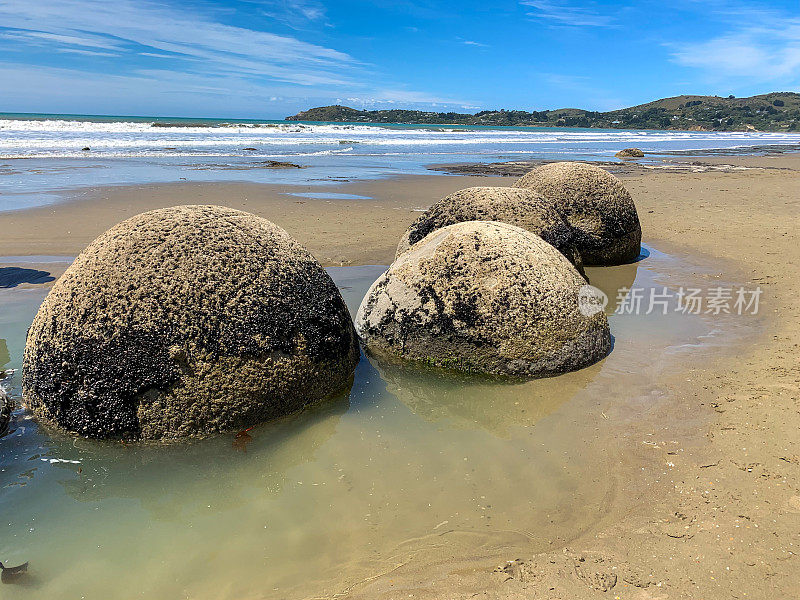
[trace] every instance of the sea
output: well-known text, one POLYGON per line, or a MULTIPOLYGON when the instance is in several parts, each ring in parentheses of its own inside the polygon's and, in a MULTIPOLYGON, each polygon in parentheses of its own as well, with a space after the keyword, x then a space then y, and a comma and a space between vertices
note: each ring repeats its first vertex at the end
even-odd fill
POLYGON ((437 126, 279 121, 0 113, 0 211, 23 209, 59 201, 68 191, 83 187, 187 181, 241 181, 287 184, 327 184, 363 179, 376 179, 403 175, 434 174, 427 168, 433 164, 527 160, 614 160, 614 153, 625 147, 641 147, 652 161, 671 154, 744 154, 799 150, 800 134, 784 132, 724 132, 512 127, 437 126), (305 168, 268 168, 270 161, 290 162, 305 168))

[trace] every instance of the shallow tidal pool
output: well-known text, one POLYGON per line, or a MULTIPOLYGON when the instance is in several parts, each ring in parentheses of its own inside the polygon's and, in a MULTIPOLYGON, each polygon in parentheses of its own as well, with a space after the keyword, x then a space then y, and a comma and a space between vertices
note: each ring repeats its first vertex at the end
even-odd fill
MULTIPOLYGON (((607 311, 616 344, 609 357, 592 367, 555 378, 519 383, 507 383, 383 365, 362 355, 351 390, 333 400, 238 436, 233 434, 168 446, 95 442, 43 430, 23 409, 16 411, 9 433, 0 440, 0 560, 9 566, 30 560, 30 578, 25 586, 1 586, 2 598, 69 599, 191 598, 197 599, 307 598, 333 595, 435 548, 446 555, 506 548, 533 552, 561 545, 595 525, 620 489, 617 479, 618 443, 604 433, 607 419, 632 419, 663 398, 657 381, 661 374, 679 365, 700 348, 731 345, 734 318, 681 314, 671 305, 668 314, 615 314, 617 289, 633 286, 647 290, 690 284, 697 271, 651 248, 648 257, 633 265, 587 270, 592 283, 610 295, 607 311)), ((25 332, 48 288, 35 282, 0 289, 0 369, 20 369, 25 332)), ((352 312, 384 266, 329 268, 352 312)), ((11 381, 14 397, 20 395, 18 372, 11 381)))

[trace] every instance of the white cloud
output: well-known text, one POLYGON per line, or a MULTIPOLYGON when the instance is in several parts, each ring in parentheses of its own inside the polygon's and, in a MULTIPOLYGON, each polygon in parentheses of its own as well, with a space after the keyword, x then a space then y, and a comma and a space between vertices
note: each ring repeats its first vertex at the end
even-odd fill
POLYGON ((138 56, 144 56, 156 58, 163 58, 168 59, 175 58, 175 55, 161 53, 151 52, 140 52, 138 56))
POLYGON ((463 100, 407 90, 387 89, 361 95, 354 95, 344 98, 340 97, 335 100, 335 104, 348 104, 354 108, 367 109, 392 108, 413 108, 443 110, 449 110, 453 107, 466 110, 470 110, 479 108, 475 103, 463 100))
POLYGON ((91 50, 76 48, 61 48, 56 51, 60 53, 75 54, 85 56, 108 57, 115 57, 120 56, 115 53, 91 50))
MULTIPOLYGON (((142 113, 149 106, 168 106, 155 98, 191 98, 190 106, 197 108, 204 97, 209 111, 218 104, 225 110, 245 110, 253 106, 262 106, 267 98, 275 97, 300 102, 325 100, 343 94, 372 98, 376 101, 439 104, 462 104, 432 94, 405 90, 403 85, 388 83, 368 65, 337 49, 262 30, 231 25, 222 22, 231 13, 218 7, 209 13, 154 0, 0 0, 0 48, 46 47, 48 54, 34 53, 28 65, 4 63, 0 100, 6 106, 25 106, 25 92, 32 101, 46 89, 59 89, 59 99, 78 102, 78 98, 88 99, 92 105, 114 98, 142 113), (108 68, 108 61, 91 61, 97 57, 111 58, 116 53, 120 58, 141 57, 159 59, 157 68, 134 68, 128 59, 114 76, 97 71, 108 68), (64 53, 87 58, 81 69, 63 69, 52 57, 64 53), (227 96, 228 104, 217 101, 227 96), (393 84, 399 91, 391 92, 393 84)), ((262 0, 265 10, 279 5, 284 12, 296 11, 306 21, 325 21, 324 7, 316 0, 262 0)), ((263 20, 254 27, 269 24, 263 20)))
MULTIPOLYGON (((359 108, 397 107, 402 108, 435 108, 446 111, 453 106, 465 109, 475 108, 471 103, 414 91, 387 89, 374 92, 365 91, 344 99, 337 96, 337 88, 321 86, 303 94, 303 89, 291 84, 277 84, 265 85, 233 75, 202 75, 158 69, 150 69, 115 75, 100 74, 84 70, 50 67, 31 69, 29 65, 7 62, 0 65, 0 105, 9 110, 23 112, 53 112, 50 100, 55 89, 59 94, 59 110, 54 112, 82 113, 91 112, 86 106, 113 107, 112 114, 137 114, 141 115, 247 117, 268 115, 277 119, 314 106, 336 103, 347 103, 359 108), (280 106, 268 106, 278 102, 280 106), (159 106, 155 112, 151 106, 159 106), (100 105, 91 103, 102 101, 100 105)), ((98 112, 109 112, 104 108, 98 112)))
POLYGON ((244 0, 252 4, 263 7, 263 14, 277 20, 295 29, 303 29, 309 22, 314 23, 326 22, 327 14, 325 7, 319 0, 244 0))
POLYGON ((397 90, 389 89, 376 93, 374 96, 377 101, 400 103, 442 105, 463 105, 468 103, 463 100, 439 96, 427 93, 407 90, 397 90))
POLYGON ((118 41, 111 39, 94 36, 84 33, 77 35, 66 35, 30 30, 14 30, 4 32, 0 37, 6 38, 39 45, 53 44, 61 44, 71 46, 80 46, 113 50, 119 49, 121 45, 118 41))
POLYGON ((800 73, 800 19, 785 18, 769 13, 761 13, 748 26, 738 27, 726 34, 702 41, 671 44, 673 61, 684 66, 702 69, 712 78, 720 79, 724 77, 745 78, 752 81, 764 82, 782 80, 789 84, 796 84, 800 73))
POLYGON ((51 0, 44 2, 25 0, 5 0, 0 6, 0 23, 10 31, 6 35, 68 45, 93 43, 99 47, 119 48, 126 44, 143 46, 150 50, 170 52, 180 56, 203 60, 201 65, 196 63, 192 66, 207 72, 266 77, 301 85, 314 85, 322 82, 334 84, 347 82, 341 71, 358 63, 351 56, 336 50, 271 33, 222 24, 208 17, 185 10, 181 11, 148 1, 121 0, 100 3, 89 0, 51 0))
POLYGON ((553 25, 576 27, 608 27, 614 25, 614 17, 602 14, 588 6, 575 6, 567 2, 556 0, 523 0, 519 4, 535 9, 527 13, 529 17, 548 21, 553 25))
POLYGON ((260 116, 276 108, 264 106, 269 98, 279 98, 298 109, 320 104, 324 97, 334 97, 336 93, 333 88, 319 88, 306 97, 298 94, 299 88, 290 84, 275 84, 266 86, 231 75, 201 75, 160 70, 147 70, 115 75, 96 73, 85 70, 43 66, 32 69, 26 64, 5 62, 0 65, 0 105, 24 112, 51 112, 53 91, 58 90, 59 112, 86 113, 88 107, 113 107, 113 114, 156 114, 178 116, 260 116))

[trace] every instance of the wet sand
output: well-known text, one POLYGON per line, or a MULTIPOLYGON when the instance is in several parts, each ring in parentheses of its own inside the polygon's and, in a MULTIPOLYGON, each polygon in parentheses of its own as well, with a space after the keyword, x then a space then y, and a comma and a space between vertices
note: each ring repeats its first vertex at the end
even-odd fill
MULTIPOLYGON (((641 471, 642 477, 621 479, 596 524, 544 548, 515 544, 513 556, 502 544, 455 533, 432 531, 426 543, 357 582, 345 584, 339 593, 351 598, 598 598, 667 599, 792 598, 796 595, 800 520, 800 373, 797 356, 800 334, 800 298, 796 230, 800 217, 800 156, 704 158, 698 162, 714 168, 632 169, 622 175, 637 204, 647 244, 698 265, 697 276, 712 286, 716 280, 762 287, 761 334, 756 341, 692 362, 653 381, 661 399, 631 421, 613 397, 596 400, 609 421, 601 424, 618 443, 608 448, 622 475, 641 471)), ((473 185, 509 185, 513 179, 503 177, 433 176, 317 187, 292 188, 243 184, 180 184, 88 190, 60 205, 0 215, 0 255, 74 254, 110 225, 143 210, 180 203, 218 203, 260 214, 282 225, 326 264, 385 264, 392 259, 397 239, 418 213, 444 194, 473 185), (326 191, 370 197, 374 200, 321 200, 288 196, 285 192, 326 191)))
POLYGON ((388 180, 378 180, 319 186, 295 186, 242 183, 178 183, 155 185, 107 187, 65 192, 65 203, 0 214, 0 256, 33 255, 76 255, 98 235, 113 225, 133 215, 157 208, 182 204, 218 204, 254 213, 280 225, 303 244, 326 266, 357 264, 388 264, 393 260, 396 244, 409 223, 418 217, 421 211, 446 194, 472 185, 507 185, 507 181, 497 178, 448 176, 413 177, 409 176, 388 180), (304 193, 325 193, 355 195, 370 199, 311 198, 292 195, 304 193))

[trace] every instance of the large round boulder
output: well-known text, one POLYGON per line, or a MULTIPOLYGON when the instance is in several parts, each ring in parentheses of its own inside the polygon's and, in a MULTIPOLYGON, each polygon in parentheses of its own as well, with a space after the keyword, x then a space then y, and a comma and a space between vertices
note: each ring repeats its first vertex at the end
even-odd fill
POLYGON ((553 206, 574 229, 574 241, 582 257, 584 265, 606 266, 633 262, 640 254, 641 228, 635 205, 630 194, 616 177, 596 166, 577 162, 557 162, 543 165, 532 170, 517 181, 513 186, 530 190, 549 200, 553 206))
POLYGON ((398 245, 397 252, 398 256, 433 231, 452 224, 468 221, 497 221, 512 224, 538 235, 566 256, 578 269, 582 269, 581 258, 574 245, 572 229, 548 201, 525 189, 508 187, 472 187, 455 192, 438 201, 421 215, 408 229, 398 245))
POLYGON ((513 225, 497 222, 472 221, 446 226, 431 233, 400 256, 372 286, 361 304, 356 319, 356 330, 370 353, 390 359, 407 359, 433 366, 477 373, 530 377, 552 375, 581 368, 600 360, 611 350, 611 340, 607 320, 602 311, 586 316, 579 311, 579 293, 586 282, 565 257, 538 236, 513 225))
POLYGON ((286 414, 343 390, 349 383, 360 353, 350 317, 341 295, 324 268, 286 232, 269 221, 241 211, 213 206, 178 206, 140 214, 108 230, 81 253, 48 294, 30 328, 24 356, 23 387, 25 400, 39 418, 69 431, 96 438, 168 439, 241 429, 286 414))

